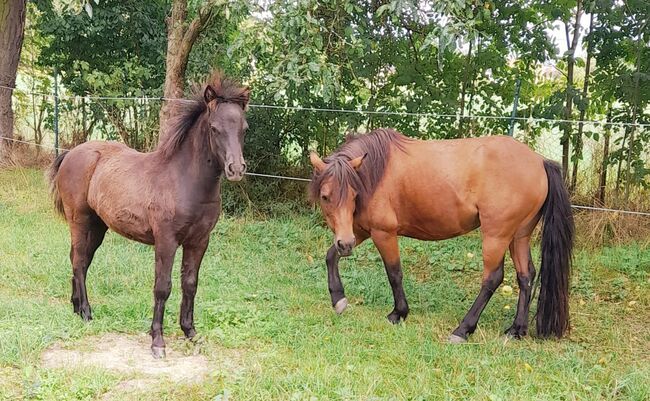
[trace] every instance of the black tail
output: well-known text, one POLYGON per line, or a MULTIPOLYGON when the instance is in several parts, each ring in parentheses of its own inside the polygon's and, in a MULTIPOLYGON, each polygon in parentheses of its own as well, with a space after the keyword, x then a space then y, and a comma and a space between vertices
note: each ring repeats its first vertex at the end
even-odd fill
POLYGON ((63 152, 57 157, 56 157, 47 171, 46 175, 49 185, 50 192, 52 196, 56 210, 59 214, 64 215, 64 210, 63 205, 58 189, 56 182, 56 178, 60 167, 67 152, 63 152))
POLYGON ((574 222, 568 193, 563 180, 561 168, 556 162, 545 160, 544 165, 548 180, 548 192, 546 200, 542 208, 543 220, 543 227, 541 247, 542 259, 540 271, 540 277, 541 281, 536 322, 538 336, 544 338, 552 336, 561 337, 569 330, 569 285, 574 235, 574 222))

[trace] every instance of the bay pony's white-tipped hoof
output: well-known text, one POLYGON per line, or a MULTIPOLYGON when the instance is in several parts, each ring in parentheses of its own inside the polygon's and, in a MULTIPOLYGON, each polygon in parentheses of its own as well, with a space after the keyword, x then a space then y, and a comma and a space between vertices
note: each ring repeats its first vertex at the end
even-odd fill
POLYGON ((348 305, 348 301, 347 298, 344 297, 337 302, 334 307, 336 313, 340 315, 346 309, 348 305))
POLYGON ((451 334, 448 338, 448 343, 453 344, 459 344, 466 343, 467 341, 467 340, 457 335, 453 334, 451 334))

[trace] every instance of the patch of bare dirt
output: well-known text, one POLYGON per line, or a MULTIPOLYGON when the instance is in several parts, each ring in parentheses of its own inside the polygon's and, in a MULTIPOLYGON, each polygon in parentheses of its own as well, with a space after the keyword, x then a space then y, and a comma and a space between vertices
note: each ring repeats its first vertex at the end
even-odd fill
POLYGON ((130 335, 107 334, 103 336, 85 339, 77 344, 63 346, 59 344, 52 346, 44 352, 41 359, 43 367, 69 369, 84 367, 99 368, 133 377, 120 383, 103 396, 104 400, 115 399, 120 394, 145 392, 164 380, 176 383, 199 383, 211 375, 222 373, 237 375, 242 371, 240 356, 237 351, 225 350, 219 353, 219 361, 209 361, 204 355, 199 355, 172 349, 175 344, 181 349, 188 347, 181 344, 185 342, 168 341, 165 359, 153 359, 150 350, 150 337, 143 335, 136 336, 130 335))

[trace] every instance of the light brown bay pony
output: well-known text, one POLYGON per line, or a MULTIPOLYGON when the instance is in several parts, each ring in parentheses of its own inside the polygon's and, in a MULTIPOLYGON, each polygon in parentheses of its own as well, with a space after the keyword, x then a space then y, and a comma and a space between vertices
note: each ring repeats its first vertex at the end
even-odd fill
POLYGON ((141 153, 115 142, 93 141, 82 144, 56 158, 48 173, 56 210, 65 217, 71 232, 72 296, 73 311, 86 321, 92 318, 86 290, 86 276, 95 252, 102 242, 106 231, 110 229, 130 239, 155 246, 154 310, 151 331, 153 357, 164 357, 163 322, 164 308, 171 291, 171 270, 177 247, 183 246, 181 285, 183 294, 180 313, 180 325, 188 339, 195 336, 193 311, 200 264, 209 242, 210 233, 217 221, 221 210, 220 180, 223 173, 231 181, 240 181, 246 169, 242 151, 244 135, 247 128, 245 113, 250 91, 216 72, 197 91, 194 99, 179 102, 165 138, 152 153, 141 153))
POLYGON ((449 342, 463 342, 475 331, 481 313, 491 297, 503 280, 504 255, 508 249, 516 269, 520 292, 514 323, 505 332, 517 339, 527 334, 532 287, 536 274, 530 251, 531 234, 539 221, 543 221, 541 248, 540 289, 536 322, 537 333, 540 337, 563 336, 569 327, 568 293, 574 226, 569 200, 558 165, 531 151, 527 146, 507 137, 491 137, 451 140, 423 141, 410 139, 391 129, 378 129, 368 134, 351 137, 338 150, 323 160, 313 152, 310 157, 314 170, 310 190, 311 198, 319 203, 327 223, 334 233, 334 242, 326 256, 329 289, 333 307, 340 314, 348 304, 338 270, 339 257, 350 255, 354 247, 370 237, 381 255, 393 293, 394 309, 388 316, 389 322, 396 323, 408 316, 409 309, 402 285, 402 273, 397 236, 405 236, 423 240, 441 240, 462 235, 480 227, 482 240, 483 271, 481 288, 477 298, 459 325, 449 337, 449 342))

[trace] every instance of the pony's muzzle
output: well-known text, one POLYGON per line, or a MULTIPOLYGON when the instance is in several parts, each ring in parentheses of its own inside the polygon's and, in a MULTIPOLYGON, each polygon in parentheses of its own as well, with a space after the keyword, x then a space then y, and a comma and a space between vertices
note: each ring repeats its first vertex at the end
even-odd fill
POLYGON ((243 161, 239 162, 230 162, 226 164, 225 172, 226 178, 230 181, 240 181, 243 177, 246 171, 246 163, 243 161))
POLYGON ((353 237, 351 240, 337 240, 335 241, 335 245, 336 249, 340 256, 350 256, 354 247, 356 243, 356 241, 353 237))

